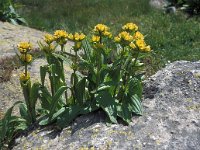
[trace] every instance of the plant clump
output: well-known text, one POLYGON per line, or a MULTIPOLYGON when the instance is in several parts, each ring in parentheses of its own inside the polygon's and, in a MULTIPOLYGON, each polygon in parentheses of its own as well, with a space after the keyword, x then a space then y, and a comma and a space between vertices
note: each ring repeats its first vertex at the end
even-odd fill
POLYGON ((22 42, 17 46, 20 53, 19 57, 24 66, 24 71, 20 75, 20 81, 24 96, 25 102, 20 101, 15 104, 7 112, 4 117, 0 122, 0 131, 4 131, 0 136, 1 147, 5 143, 9 143, 13 137, 14 133, 22 131, 32 124, 37 123, 42 126, 54 123, 61 128, 68 126, 77 116, 89 113, 98 110, 102 110, 107 114, 108 122, 113 123, 118 123, 118 118, 122 119, 124 123, 129 124, 133 115, 142 115, 142 107, 141 103, 142 93, 142 83, 143 75, 140 70, 145 65, 139 60, 152 50, 146 43, 145 38, 139 30, 138 26, 133 23, 127 23, 122 27, 120 33, 114 37, 112 34, 109 27, 103 24, 97 24, 94 28, 89 36, 82 33, 68 33, 63 30, 57 30, 52 34, 46 34, 44 37, 44 41, 38 43, 44 54, 48 64, 40 67, 40 83, 31 83, 31 78, 30 74, 27 70, 27 66, 31 63, 32 59, 30 52, 32 48, 31 44, 28 42, 22 42), (70 78, 70 84, 67 86, 65 79, 64 67, 65 63, 69 63, 73 71, 70 78), (65 52, 65 45, 68 40, 73 41, 72 53, 65 52), (13 116, 11 114, 13 108, 18 103, 21 117, 13 116), (45 85, 46 80, 50 80, 50 90, 45 85), (40 104, 40 108, 36 109, 36 104, 37 100, 40 104), (60 50, 55 48, 60 46, 60 50))

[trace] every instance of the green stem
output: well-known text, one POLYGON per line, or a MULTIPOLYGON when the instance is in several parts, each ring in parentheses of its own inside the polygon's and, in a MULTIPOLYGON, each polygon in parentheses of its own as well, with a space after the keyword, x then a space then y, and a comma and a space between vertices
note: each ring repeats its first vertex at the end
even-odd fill
MULTIPOLYGON (((120 77, 121 77, 123 71, 121 71, 122 70, 122 64, 124 63, 123 57, 124 57, 124 53, 125 53, 125 46, 122 47, 122 50, 120 54, 120 58, 119 58, 122 62, 120 63, 120 77)), ((119 86, 120 86, 120 84, 118 84, 115 86, 115 89, 114 89, 114 94, 113 94, 113 97, 116 97, 115 95, 116 95, 117 89, 119 89, 119 92, 118 93, 120 93, 120 90, 121 88, 119 86)), ((117 97, 119 97, 117 96, 117 97)))
POLYGON ((61 52, 64 52, 64 45, 60 45, 61 47, 61 52))
MULTIPOLYGON (((27 71, 28 73, 27 69, 28 71, 27 66, 28 68, 27 62, 25 62, 25 76, 27 76, 27 71)), ((27 54, 26 52, 25 55, 25 60, 26 60, 27 54)))
POLYGON ((73 77, 73 93, 72 91, 73 99, 73 104, 77 103, 76 102, 75 99, 76 91, 75 93, 76 89, 75 79, 76 80, 75 78, 77 69, 77 62, 78 52, 79 51, 75 50, 75 58, 73 64, 74 62, 73 66, 74 64, 73 72, 74 76, 73 77))

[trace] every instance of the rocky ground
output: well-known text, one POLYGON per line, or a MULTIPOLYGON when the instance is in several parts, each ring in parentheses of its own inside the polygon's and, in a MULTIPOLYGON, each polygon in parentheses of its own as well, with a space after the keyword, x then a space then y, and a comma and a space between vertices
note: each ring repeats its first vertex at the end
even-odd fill
POLYGON ((200 69, 200 62, 195 62, 179 61, 168 65, 144 82, 144 97, 143 102, 144 112, 143 116, 139 117, 135 116, 132 120, 132 122, 128 127, 121 124, 105 125, 105 115, 101 112, 88 114, 80 117, 75 120, 72 125, 60 131, 53 130, 51 127, 40 129, 39 128, 33 131, 27 136, 22 136, 16 140, 17 145, 13 148, 14 150, 33 149, 62 149, 73 150, 77 149, 90 150, 106 150, 104 149, 113 150, 132 150, 136 149, 149 150, 198 150, 200 146, 200 69))

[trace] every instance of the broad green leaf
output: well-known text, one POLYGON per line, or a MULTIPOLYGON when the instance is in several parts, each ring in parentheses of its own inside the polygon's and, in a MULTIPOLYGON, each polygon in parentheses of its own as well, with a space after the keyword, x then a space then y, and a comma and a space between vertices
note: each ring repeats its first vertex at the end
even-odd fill
POLYGON ((77 102, 81 105, 83 105, 84 101, 85 87, 86 89, 85 85, 86 87, 86 78, 85 77, 79 81, 75 86, 75 95, 77 102))
POLYGON ((95 103, 93 102, 95 101, 86 101, 86 102, 83 107, 80 108, 80 114, 85 114, 95 111, 96 110, 100 108, 98 107, 97 107, 95 103))
POLYGON ((49 117, 48 117, 44 119, 42 119, 39 123, 39 125, 44 126, 44 125, 48 125, 49 123, 49 117))
POLYGON ((21 101, 18 101, 14 103, 12 107, 7 110, 5 114, 3 119, 2 120, 2 125, 0 135, 0 143, 1 141, 1 140, 5 138, 7 136, 9 129, 10 126, 9 125, 11 117, 12 111, 15 105, 22 103, 21 101))
POLYGON ((59 58, 68 64, 70 64, 70 59, 65 56, 62 55, 57 53, 53 53, 54 57, 59 58))
POLYGON ((116 121, 117 115, 117 102, 116 104, 115 100, 108 91, 102 91, 98 93, 95 99, 96 99, 97 102, 100 106, 107 114, 109 118, 113 123, 117 123, 117 119, 116 121))
POLYGON ((67 87, 65 86, 61 86, 63 87, 60 87, 53 97, 52 100, 54 101, 52 101, 50 110, 49 117, 52 118, 52 116, 55 112, 55 110, 60 99, 60 98, 67 89, 67 87))
POLYGON ((32 121, 31 122, 31 117, 29 113, 28 112, 26 105, 23 103, 19 105, 20 114, 22 118, 23 118, 28 122, 26 123, 30 125, 32 121))
POLYGON ((128 109, 128 105, 129 106, 127 102, 123 102, 125 103, 120 103, 117 107, 117 113, 119 117, 121 117, 128 125, 131 121, 132 113, 130 109, 128 109))
POLYGON ((53 115, 51 120, 54 121, 56 119, 57 119, 58 116, 62 114, 65 110, 65 107, 63 107, 55 113, 53 115))
POLYGON ((109 73, 109 69, 107 65, 103 65, 100 70, 100 74, 99 72, 100 76, 100 82, 103 82, 105 78, 105 76, 109 73))
POLYGON ((97 90, 97 92, 103 91, 104 90, 108 90, 110 87, 110 85, 102 85, 104 86, 100 86, 97 90))
POLYGON ((132 78, 129 82, 129 86, 128 84, 129 88, 128 86, 129 90, 129 95, 132 96, 136 94, 137 96, 138 94, 138 96, 141 100, 142 96, 142 88, 143 90, 142 85, 141 80, 140 80, 136 78, 132 78))
POLYGON ((80 106, 76 105, 71 106, 64 109, 66 110, 58 117, 57 122, 58 126, 62 128, 63 128, 69 125, 69 123, 73 121, 79 114, 80 110, 80 106))
POLYGON ((36 119, 36 113, 35 109, 37 100, 39 96, 39 93, 40 83, 34 83, 31 88, 30 95, 30 100, 31 106, 29 107, 33 108, 31 110, 31 114, 33 118, 34 122, 36 119))
POLYGON ((138 115, 142 115, 142 106, 140 98, 136 95, 134 95, 128 98, 129 100, 130 110, 131 108, 132 112, 138 115))
POLYGON ((48 70, 48 67, 46 66, 40 66, 40 75, 42 86, 44 86, 45 78, 46 74, 48 70))
POLYGON ((45 87, 41 87, 40 89, 42 93, 41 92, 40 97, 42 108, 43 108, 50 111, 50 107, 52 102, 52 97, 49 92, 47 88, 45 87))

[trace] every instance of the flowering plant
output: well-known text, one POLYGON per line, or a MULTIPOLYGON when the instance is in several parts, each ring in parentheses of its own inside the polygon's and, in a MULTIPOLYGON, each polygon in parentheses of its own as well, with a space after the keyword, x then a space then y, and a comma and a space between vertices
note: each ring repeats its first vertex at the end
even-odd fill
POLYGON ((62 30, 57 30, 53 35, 49 34, 45 34, 44 41, 39 43, 40 48, 44 53, 48 64, 40 67, 40 73, 41 83, 34 83, 32 86, 30 79, 30 74, 27 70, 28 64, 32 61, 32 57, 29 53, 32 47, 30 43, 25 42, 21 42, 18 46, 20 53, 19 57, 25 67, 25 71, 19 76, 25 99, 25 104, 20 104, 20 112, 21 116, 25 121, 27 126, 34 123, 38 120, 40 125, 47 125, 51 123, 55 123, 62 128, 66 126, 79 115, 84 114, 101 109, 105 112, 112 123, 117 123, 117 117, 121 118, 125 123, 130 124, 133 114, 142 115, 142 107, 141 103, 142 93, 142 76, 139 69, 144 65, 140 61, 140 56, 145 54, 151 51, 151 47, 145 43, 145 38, 139 30, 138 26, 133 23, 128 23, 123 26, 120 33, 114 37, 110 31, 109 27, 103 24, 97 24, 94 28, 91 36, 86 37, 85 34, 77 32, 73 34, 62 30), (69 63, 73 72, 72 72, 69 85, 67 85, 65 77, 64 66, 65 62, 69 63), (68 40, 73 41, 72 53, 65 52, 65 45, 68 40), (36 111, 36 102, 39 98, 41 106, 40 111, 36 111), (47 77, 50 83, 50 88, 46 88, 45 84, 47 77), (59 52, 57 47, 61 47, 59 52))

